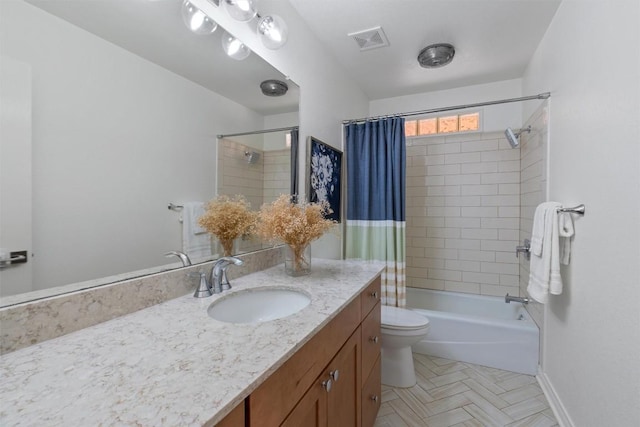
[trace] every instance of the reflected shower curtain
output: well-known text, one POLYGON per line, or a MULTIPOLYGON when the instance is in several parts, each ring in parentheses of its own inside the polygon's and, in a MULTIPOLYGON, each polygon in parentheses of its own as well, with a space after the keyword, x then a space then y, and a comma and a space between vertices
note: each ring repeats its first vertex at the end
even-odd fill
POLYGON ((290 181, 291 195, 296 198, 291 201, 297 201, 298 193, 299 189, 297 175, 298 177, 298 164, 299 146, 298 141, 299 133, 297 128, 295 128, 290 131, 290 143, 291 141, 290 160, 291 169, 290 176, 290 181))
POLYGON ((405 283, 406 278, 405 267, 405 203, 406 151, 403 118, 388 118, 359 124, 353 123, 346 126, 346 140, 345 155, 347 162, 347 218, 345 235, 346 259, 376 260, 386 262, 386 268, 382 275, 382 304, 402 307, 406 305, 405 283))

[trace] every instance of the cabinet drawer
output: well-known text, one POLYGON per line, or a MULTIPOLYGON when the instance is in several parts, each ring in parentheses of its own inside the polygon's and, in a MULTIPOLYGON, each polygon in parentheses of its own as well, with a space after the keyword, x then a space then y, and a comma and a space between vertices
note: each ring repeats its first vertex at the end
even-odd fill
POLYGON ((362 412, 362 427, 370 427, 374 425, 381 403, 381 359, 378 357, 371 372, 362 389, 362 402, 361 406, 362 412))
POLYGON ((365 381, 380 354, 381 348, 381 305, 379 301, 378 303, 365 319, 362 323, 362 343, 361 347, 362 361, 362 372, 363 382, 365 381))
POLYGON ((363 318, 367 316, 367 315, 373 308, 381 299, 381 277, 379 274, 369 285, 361 294, 361 309, 363 318))

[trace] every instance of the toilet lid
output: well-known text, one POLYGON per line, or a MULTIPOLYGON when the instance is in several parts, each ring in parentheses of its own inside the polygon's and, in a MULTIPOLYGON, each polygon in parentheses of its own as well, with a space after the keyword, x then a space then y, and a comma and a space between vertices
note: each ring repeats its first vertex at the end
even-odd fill
POLYGON ((383 328, 396 329, 417 329, 425 327, 429 325, 429 319, 424 316, 407 309, 389 306, 381 306, 381 323, 383 328))

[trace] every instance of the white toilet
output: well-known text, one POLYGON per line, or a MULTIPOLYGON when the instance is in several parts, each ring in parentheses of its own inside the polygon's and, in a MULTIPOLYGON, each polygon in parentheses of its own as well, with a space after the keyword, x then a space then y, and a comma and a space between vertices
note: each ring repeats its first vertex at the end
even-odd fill
POLYGON ((417 384, 415 373, 411 346, 426 336, 430 327, 428 318, 412 311, 407 309, 382 305, 381 310, 381 322, 382 374, 382 383, 386 385, 407 388, 417 384))

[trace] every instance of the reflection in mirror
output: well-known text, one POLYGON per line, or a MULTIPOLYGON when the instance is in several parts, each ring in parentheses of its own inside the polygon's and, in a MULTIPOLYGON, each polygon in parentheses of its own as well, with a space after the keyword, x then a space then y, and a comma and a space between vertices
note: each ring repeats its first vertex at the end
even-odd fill
MULTIPOLYGON (((226 135, 218 135, 218 194, 232 196, 238 194, 243 194, 253 210, 259 210, 263 203, 271 203, 282 194, 297 194, 297 174, 292 165, 297 160, 298 138, 298 127, 290 127, 226 135)), ((254 238, 246 236, 235 242, 234 250, 236 254, 262 249, 270 246, 269 242, 262 242, 254 238)))
POLYGON ((2 90, 1 139, 0 248, 28 252, 28 262, 0 270, 0 306, 181 267, 179 259, 165 259, 165 252, 183 249, 181 213, 167 209, 168 203, 211 200, 216 194, 216 135, 296 125, 299 89, 289 80, 289 93, 279 98, 266 97, 260 92, 259 83, 267 79, 288 80, 254 53, 241 62, 227 57, 221 48, 220 29, 211 35, 199 36, 188 30, 180 18, 181 0, 145 1, 93 0, 89 2, 57 0, 1 0, 0 5, 0 86, 2 90), (5 175, 12 170, 25 176, 5 175))

